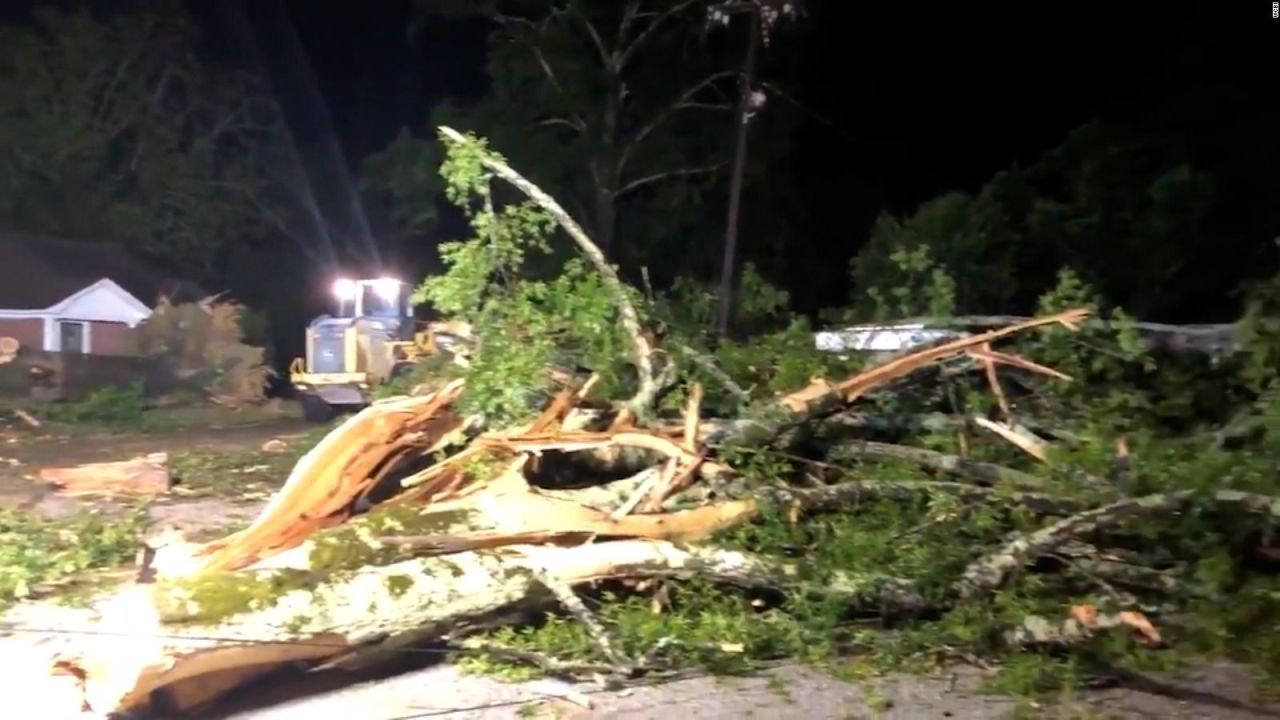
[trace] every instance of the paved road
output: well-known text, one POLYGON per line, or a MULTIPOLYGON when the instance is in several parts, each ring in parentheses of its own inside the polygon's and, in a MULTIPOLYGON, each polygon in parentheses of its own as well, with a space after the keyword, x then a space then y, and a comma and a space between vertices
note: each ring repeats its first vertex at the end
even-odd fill
MULTIPOLYGON (((239 695, 237 700, 203 716, 213 720, 317 720, 321 718, 383 720, 446 718, 453 720, 494 720, 524 717, 563 718, 620 718, 630 720, 674 720, 678 718, 767 718, 918 720, 982 720, 1014 717, 1017 707, 1012 699, 977 693, 980 676, 964 668, 935 677, 894 676, 856 684, 839 681, 817 670, 796 666, 783 666, 749 678, 697 677, 614 692, 600 692, 588 685, 571 686, 553 681, 514 684, 464 674, 449 665, 438 665, 379 679, 370 679, 345 686, 331 686, 334 677, 268 681, 239 695), (561 698, 567 689, 581 694, 576 701, 561 698)), ((1248 720, 1280 717, 1278 709, 1257 710, 1246 707, 1250 685, 1247 672, 1228 665, 1208 665, 1169 690, 1179 693, 1181 698, 1131 690, 1093 692, 1070 704, 1054 708, 1031 708, 1032 717, 1077 718, 1089 717, 1248 720)))

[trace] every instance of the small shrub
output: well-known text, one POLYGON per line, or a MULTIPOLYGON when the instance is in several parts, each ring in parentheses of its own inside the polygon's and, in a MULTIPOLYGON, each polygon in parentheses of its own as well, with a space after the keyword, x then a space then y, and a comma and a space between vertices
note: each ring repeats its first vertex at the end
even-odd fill
POLYGON ((52 421, 72 424, 85 423, 130 423, 139 421, 146 409, 145 390, 143 383, 137 382, 124 387, 110 386, 94 390, 82 401, 50 405, 43 409, 43 414, 52 421))

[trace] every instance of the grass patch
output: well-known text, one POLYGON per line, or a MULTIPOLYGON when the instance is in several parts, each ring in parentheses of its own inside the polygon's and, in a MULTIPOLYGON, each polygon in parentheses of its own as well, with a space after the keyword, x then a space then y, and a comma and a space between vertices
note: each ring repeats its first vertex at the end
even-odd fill
POLYGON ((256 448, 237 451, 219 450, 205 450, 176 453, 170 456, 170 468, 179 481, 174 494, 185 497, 219 497, 242 496, 247 493, 269 493, 281 486, 299 459, 317 443, 331 428, 323 427, 295 440, 282 452, 266 452, 256 448))
POLYGON ((164 433, 201 429, 219 429, 251 426, 301 415, 294 403, 277 400, 235 409, 204 402, 196 398, 174 405, 155 408, 147 398, 140 383, 121 387, 109 386, 95 390, 81 400, 70 402, 48 402, 27 409, 47 425, 73 433, 104 433, 127 432, 164 433))
POLYGON ((112 435, 126 433, 169 434, 201 430, 220 430, 254 426, 299 416, 291 404, 254 406, 234 410, 214 405, 188 405, 158 408, 145 408, 136 414, 102 415, 80 413, 73 405, 49 404, 29 410, 43 420, 48 427, 73 435, 112 435))
POLYGON ((114 568, 133 560, 146 524, 146 511, 140 507, 122 516, 106 516, 86 513, 60 520, 41 520, 18 511, 0 510, 0 610, 15 602, 45 591, 51 585, 60 583, 87 571, 114 568))
POLYGON ((269 453, 256 450, 240 451, 193 451, 174 454, 170 459, 171 470, 180 483, 174 488, 174 494, 183 497, 227 497, 274 491, 282 484, 298 458, 292 453, 269 453))
POLYGON ((38 409, 38 414, 55 423, 68 424, 94 423, 113 424, 130 424, 139 422, 144 415, 146 408, 144 385, 139 382, 125 387, 110 386, 95 390, 83 399, 75 402, 55 403, 45 404, 38 409))

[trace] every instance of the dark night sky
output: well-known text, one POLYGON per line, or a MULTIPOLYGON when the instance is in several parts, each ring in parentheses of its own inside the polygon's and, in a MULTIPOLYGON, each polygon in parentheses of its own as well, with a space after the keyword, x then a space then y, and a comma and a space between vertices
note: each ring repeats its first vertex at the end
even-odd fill
MULTIPOLYGON (((1166 92, 1152 82, 1163 78, 1177 88, 1187 70, 1215 75, 1215 81, 1240 82, 1256 71, 1261 93, 1267 85, 1261 62, 1280 27, 1270 23, 1268 3, 1251 1, 1182 15, 1161 4, 1144 4, 1149 11, 1125 17, 1111 4, 1020 4, 1015 11, 973 10, 971 5, 940 5, 941 12, 916 3, 896 3, 874 10, 847 0, 810 0, 805 85, 797 90, 803 101, 837 126, 836 131, 817 123, 805 130, 797 159, 816 216, 848 253, 879 210, 905 211, 942 191, 974 188, 1015 161, 1029 162, 1060 141, 1066 132, 1115 102, 1166 92)), ((240 13, 252 29, 301 145, 325 136, 323 110, 309 102, 301 70, 309 63, 348 164, 382 147, 402 125, 422 129, 432 103, 446 96, 480 92, 483 88, 484 26, 437 23, 412 38, 407 30, 411 17, 409 0, 371 0, 359 6, 288 0, 219 3, 221 18, 205 19, 215 36, 245 43, 244 30, 228 33, 228 17, 240 13), (290 52, 291 33, 295 31, 302 53, 290 52)))
MULTIPOLYGON (((826 266, 843 266, 881 210, 903 212, 947 190, 972 190, 1015 161, 1027 163, 1058 143, 1067 131, 1100 112, 1121 112, 1200 83, 1238 85, 1259 96, 1274 93, 1276 35, 1280 21, 1271 21, 1269 2, 1252 0, 1203 5, 1193 14, 1166 3, 1130 3, 1127 17, 1117 3, 1009 4, 1012 9, 974 9, 974 4, 859 3, 848 0, 808 0, 803 83, 796 90, 801 100, 836 127, 815 123, 803 129, 796 150, 797 184, 810 200, 811 232, 819 233, 832 250, 826 266)), ((206 35, 206 53, 265 73, 283 105, 298 145, 312 162, 311 175, 336 236, 363 233, 341 191, 364 155, 382 148, 401 126, 422 130, 432 104, 445 97, 483 92, 485 28, 480 24, 437 23, 411 35, 411 0, 321 3, 310 0, 223 0, 188 3, 206 35)), ((817 301, 842 300, 846 288, 831 285, 817 301)), ((5 13, 28 2, 7 0, 5 13)), ((117 3, 90 2, 100 8, 117 3)))

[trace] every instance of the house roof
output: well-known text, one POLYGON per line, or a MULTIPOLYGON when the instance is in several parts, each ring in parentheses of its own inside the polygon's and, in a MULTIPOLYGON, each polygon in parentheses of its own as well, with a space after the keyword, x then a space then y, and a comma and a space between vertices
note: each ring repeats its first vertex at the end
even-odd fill
POLYGON ((148 306, 153 305, 167 284, 163 275, 118 245, 102 242, 79 241, 0 230, 0 309, 17 310, 37 310, 53 306, 71 295, 104 278, 110 279, 148 306))

